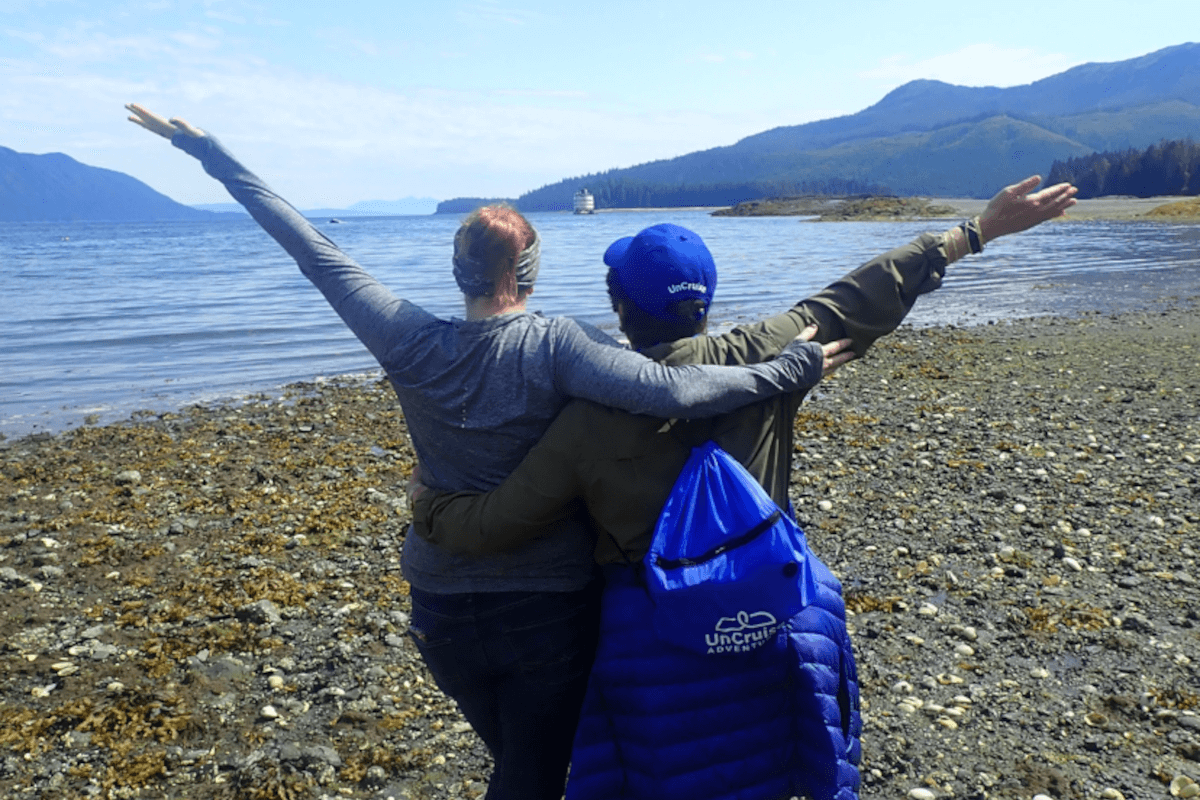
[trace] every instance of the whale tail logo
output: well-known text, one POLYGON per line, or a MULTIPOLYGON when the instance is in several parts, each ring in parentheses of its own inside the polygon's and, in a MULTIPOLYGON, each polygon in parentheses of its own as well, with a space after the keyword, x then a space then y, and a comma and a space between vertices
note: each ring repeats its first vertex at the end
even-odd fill
POLYGON ((776 618, 768 612, 764 611, 749 613, 745 611, 738 611, 735 617, 721 617, 714 628, 718 633, 730 633, 773 626, 777 624, 776 618))

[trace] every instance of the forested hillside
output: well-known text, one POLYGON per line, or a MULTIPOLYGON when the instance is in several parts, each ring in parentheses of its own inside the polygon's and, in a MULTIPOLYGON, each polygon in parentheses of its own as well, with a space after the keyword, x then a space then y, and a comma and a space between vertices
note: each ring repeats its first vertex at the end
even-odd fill
POLYGON ((1054 163, 1085 157, 1097 152, 1145 148, 1165 139, 1181 139, 1200 129, 1200 44, 1188 43, 1122 62, 1084 65, 1027 85, 1007 88, 957 86, 936 81, 915 81, 897 88, 874 105, 856 114, 762 132, 733 144, 674 158, 567 179, 526 193, 515 201, 522 210, 570 210, 574 191, 586 187, 596 195, 597 207, 714 204, 722 205, 821 186, 839 194, 849 187, 882 187, 901 195, 989 197, 1002 186, 1034 173, 1047 174, 1054 163))
POLYGON ((1164 141, 1142 150, 1130 149, 1117 152, 1102 152, 1054 163, 1047 178, 1050 183, 1071 182, 1079 189, 1078 197, 1084 199, 1110 195, 1129 195, 1139 197, 1177 195, 1200 196, 1200 145, 1189 138, 1184 140, 1164 141))

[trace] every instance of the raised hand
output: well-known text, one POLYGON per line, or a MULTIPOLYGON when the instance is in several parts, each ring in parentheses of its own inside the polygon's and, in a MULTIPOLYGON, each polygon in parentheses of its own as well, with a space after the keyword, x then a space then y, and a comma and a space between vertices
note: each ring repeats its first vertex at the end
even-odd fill
POLYGON ((165 138, 170 139, 176 132, 182 132, 188 135, 198 137, 204 136, 204 132, 181 119, 175 118, 168 120, 135 103, 129 103, 124 107, 132 113, 127 119, 142 127, 165 138))
POLYGON ((1041 182, 1041 176, 1034 175, 1016 184, 1006 187, 994 196, 979 219, 980 231, 985 242, 1002 236, 1031 228, 1047 220, 1065 215, 1066 209, 1076 204, 1075 196, 1077 188, 1068 183, 1061 183, 1032 194, 1028 193, 1041 182))

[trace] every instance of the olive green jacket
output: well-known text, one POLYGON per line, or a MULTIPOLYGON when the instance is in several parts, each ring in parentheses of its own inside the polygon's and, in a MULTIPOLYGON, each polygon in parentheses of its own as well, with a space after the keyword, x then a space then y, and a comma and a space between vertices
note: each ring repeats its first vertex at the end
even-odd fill
MULTIPOLYGON (((747 468, 781 508, 787 509, 793 447, 793 420, 806 391, 768 399, 712 420, 667 420, 631 414, 577 399, 569 403, 521 464, 499 487, 485 494, 424 492, 414 504, 414 532, 454 553, 481 554, 503 551, 538 536, 564 517, 579 512, 581 502, 597 528, 596 562, 603 564, 640 559, 647 549, 659 513, 692 448, 712 438, 747 468)), ((897 328, 920 295, 940 287, 947 263, 941 237, 925 233, 912 242, 872 260, 783 313, 719 336, 697 336, 648 348, 642 353, 665 364, 748 364, 771 359, 809 324, 819 325, 816 340, 826 342, 849 337, 859 357, 877 339, 897 328)))

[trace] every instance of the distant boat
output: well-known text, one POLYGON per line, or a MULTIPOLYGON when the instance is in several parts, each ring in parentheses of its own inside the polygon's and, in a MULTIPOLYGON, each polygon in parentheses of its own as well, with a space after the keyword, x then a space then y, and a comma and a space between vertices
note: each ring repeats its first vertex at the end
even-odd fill
POLYGON ((582 188, 574 194, 573 203, 574 214, 591 214, 595 213, 595 204, 594 197, 586 188, 582 188))

